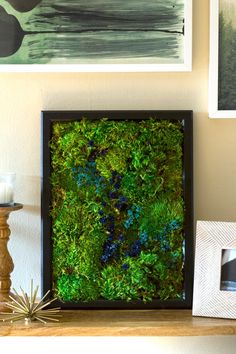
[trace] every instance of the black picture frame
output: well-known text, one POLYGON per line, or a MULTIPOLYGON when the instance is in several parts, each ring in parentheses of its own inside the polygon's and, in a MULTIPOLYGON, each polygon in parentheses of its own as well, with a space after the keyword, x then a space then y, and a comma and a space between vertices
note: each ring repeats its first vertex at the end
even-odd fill
POLYGON ((153 117, 159 120, 182 121, 184 135, 183 150, 183 189, 185 210, 184 223, 184 253, 185 257, 184 266, 184 298, 176 300, 160 300, 156 299, 145 303, 141 300, 129 301, 118 301, 100 300, 84 302, 63 302, 56 300, 53 304, 65 309, 145 309, 174 308, 176 309, 191 308, 192 304, 193 272, 193 112, 189 110, 149 110, 145 111, 125 110, 118 110, 116 111, 42 111, 41 117, 42 129, 42 160, 41 173, 42 177, 41 194, 41 206, 42 238, 42 292, 43 296, 50 289, 52 297, 52 276, 53 272, 52 265, 52 246, 51 233, 52 223, 50 215, 51 199, 51 185, 50 181, 51 169, 51 155, 49 143, 52 136, 52 125, 56 122, 70 122, 79 120, 83 117, 94 120, 104 117, 114 120, 132 120, 144 120, 153 117))

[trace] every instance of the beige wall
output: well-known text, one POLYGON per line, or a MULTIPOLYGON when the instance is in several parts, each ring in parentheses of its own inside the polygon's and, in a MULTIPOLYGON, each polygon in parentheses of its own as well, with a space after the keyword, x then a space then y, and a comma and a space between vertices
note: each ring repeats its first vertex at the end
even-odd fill
POLYGON ((13 232, 10 247, 16 266, 12 277, 14 285, 17 289, 20 284, 27 289, 29 281, 33 276, 36 283, 40 283, 40 110, 79 109, 192 109, 194 113, 194 152, 195 214, 195 219, 222 220, 236 221, 236 120, 208 120, 207 106, 208 96, 208 28, 209 8, 207 0, 193 0, 193 71, 189 73, 76 73, 48 73, 0 73, 0 149, 1 153, 0 164, 0 170, 7 171, 15 171, 17 175, 17 200, 25 205, 24 211, 15 213, 10 220, 13 232))

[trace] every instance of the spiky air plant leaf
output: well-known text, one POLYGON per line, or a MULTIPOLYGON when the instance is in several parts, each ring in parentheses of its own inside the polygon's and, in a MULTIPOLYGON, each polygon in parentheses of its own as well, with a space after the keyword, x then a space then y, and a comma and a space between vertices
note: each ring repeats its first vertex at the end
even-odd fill
POLYGON ((33 281, 31 281, 30 297, 21 287, 21 295, 13 288, 14 296, 9 295, 10 301, 5 303, 5 305, 8 309, 12 310, 12 313, 8 313, 0 312, 1 315, 5 315, 6 317, 0 319, 0 320, 4 322, 9 321, 12 323, 19 320, 25 320, 26 323, 28 323, 36 320, 45 324, 49 321, 57 322, 59 321, 58 317, 61 317, 59 307, 55 308, 47 309, 45 308, 57 299, 45 300, 50 291, 47 292, 40 301, 37 301, 37 295, 39 287, 38 285, 34 290, 33 287, 33 281))

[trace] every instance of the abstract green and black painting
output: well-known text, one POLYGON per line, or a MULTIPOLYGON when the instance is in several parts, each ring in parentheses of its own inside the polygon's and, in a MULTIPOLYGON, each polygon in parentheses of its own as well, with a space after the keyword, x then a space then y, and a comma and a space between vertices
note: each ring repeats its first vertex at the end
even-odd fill
POLYGON ((122 63, 183 64, 185 59, 184 39, 185 35, 185 0, 134 0, 130 1, 124 0, 54 0, 0 0, 0 64, 77 64, 122 63))
POLYGON ((51 220, 52 264, 52 286, 54 295, 62 302, 84 302, 100 300, 129 302, 136 301, 147 303, 157 299, 162 301, 171 300, 183 300, 185 296, 185 248, 186 236, 184 228, 187 221, 183 179, 184 163, 183 149, 184 143, 184 120, 157 119, 153 116, 132 120, 123 119, 121 111, 119 119, 113 119, 105 114, 98 119, 90 119, 90 115, 82 115, 78 121, 53 121, 51 128, 51 134, 49 146, 51 170, 49 178, 51 187, 50 216, 51 220))
POLYGON ((218 110, 236 110, 236 94, 235 96, 236 88, 236 26, 236 4, 234 0, 220 0, 219 30, 219 68, 218 91, 218 110))

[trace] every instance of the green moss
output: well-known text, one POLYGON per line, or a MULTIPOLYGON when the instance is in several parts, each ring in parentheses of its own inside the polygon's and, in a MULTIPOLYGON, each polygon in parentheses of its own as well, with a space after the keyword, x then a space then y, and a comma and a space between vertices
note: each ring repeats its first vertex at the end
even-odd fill
POLYGON ((183 287, 183 276, 182 272, 183 256, 182 246, 183 242, 183 222, 184 216, 182 174, 183 165, 182 160, 183 130, 180 122, 150 119, 141 121, 115 121, 104 119, 93 121, 84 118, 79 121, 67 123, 54 123, 52 138, 50 145, 52 173, 51 177, 52 189, 52 203, 51 208, 53 252, 53 272, 54 292, 63 301, 81 301, 96 300, 101 298, 109 300, 138 300, 149 301, 153 299, 173 299, 182 297, 183 287))
POLYGON ((153 254, 144 254, 143 251, 138 259, 129 258, 125 260, 123 260, 125 263, 119 267, 115 266, 109 266, 105 268, 102 272, 102 291, 101 293, 104 298, 112 300, 134 300, 141 299, 145 301, 151 300, 157 293, 158 283, 152 281, 152 275, 153 265, 157 260, 157 255, 153 254))

